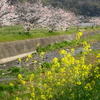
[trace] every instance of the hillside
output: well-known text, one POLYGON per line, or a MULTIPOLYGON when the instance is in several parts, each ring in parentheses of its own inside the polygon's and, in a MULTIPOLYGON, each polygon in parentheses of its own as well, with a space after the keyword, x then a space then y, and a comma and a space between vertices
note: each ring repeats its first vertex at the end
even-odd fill
MULTIPOLYGON (((66 10, 67 9, 73 11, 71 12, 75 12, 76 15, 93 16, 100 16, 100 0, 40 0, 46 5, 51 5, 55 7, 60 7, 66 10)), ((39 0, 11 0, 13 4, 18 1, 22 2, 27 1, 33 3, 39 0)))

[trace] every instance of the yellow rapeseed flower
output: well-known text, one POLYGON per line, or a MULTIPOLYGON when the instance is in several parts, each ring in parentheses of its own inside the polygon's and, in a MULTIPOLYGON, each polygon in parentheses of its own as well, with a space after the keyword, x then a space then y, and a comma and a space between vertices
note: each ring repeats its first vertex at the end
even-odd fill
POLYGON ((65 50, 60 50, 60 54, 67 54, 67 51, 65 50))
POLYGON ((37 63, 36 59, 35 61, 32 62, 37 63))
POLYGON ((58 86, 61 85, 60 81, 59 83, 58 81, 56 85, 58 86))
POLYGON ((33 100, 31 97, 29 100, 33 100))
POLYGON ((56 58, 53 58, 52 61, 53 63, 57 63, 58 62, 58 58, 54 57, 56 58))
POLYGON ((95 77, 95 78, 99 78, 100 80, 100 74, 96 74, 95 77))
POLYGON ((86 69, 86 65, 82 65, 82 68, 85 69, 86 69))
POLYGON ((16 96, 16 100, 19 100, 18 96, 17 98, 16 96))
POLYGON ((85 58, 83 57, 80 58, 80 63, 83 64, 85 63, 85 58))
POLYGON ((75 51, 74 48, 71 48, 71 52, 73 55, 75 51))
POLYGON ((23 80, 21 80, 21 82, 24 86, 26 82, 23 80))
POLYGON ((82 83, 81 82, 77 82, 76 84, 81 85, 82 83))
POLYGON ((31 74, 30 77, 30 82, 33 80, 34 76, 34 74, 31 74))
POLYGON ((50 71, 48 71, 46 72, 47 76, 52 75, 52 72, 50 71))
POLYGON ((79 60, 75 60, 75 63, 78 64, 81 62, 79 60))
POLYGON ((100 59, 98 59, 97 62, 100 63, 100 59))
POLYGON ((83 33, 82 32, 78 32, 77 37, 76 35, 76 40, 79 41, 81 36, 82 36, 83 33))
POLYGON ((12 83, 8 84, 11 86, 14 86, 14 84, 12 83))
POLYGON ((22 100, 22 98, 16 97, 16 100, 22 100))
POLYGON ((81 36, 82 36, 83 33, 82 32, 78 32, 78 35, 81 36))
POLYGON ((24 79, 23 78, 21 74, 18 74, 18 78, 20 79, 24 79))
POLYGON ((45 91, 49 94, 52 90, 52 88, 49 88, 45 91))
POLYGON ((31 93, 31 97, 35 98, 33 97, 35 97, 35 93, 31 93))
POLYGON ((54 76, 49 76, 47 79, 50 81, 52 81, 53 77, 54 76))
POLYGON ((61 94, 64 94, 64 91, 62 89, 61 94))
POLYGON ((26 63, 29 59, 30 58, 26 58, 25 62, 26 60, 26 63))
POLYGON ((27 54, 29 55, 27 56, 29 59, 33 57, 32 56, 31 54, 27 54))
POLYGON ((18 58, 18 61, 21 62, 23 60, 20 58, 18 58))
POLYGON ((63 77, 62 82, 66 82, 66 78, 65 80, 63 77))
POLYGON ((41 95, 41 99, 46 100, 46 99, 45 95, 41 95))
POLYGON ((47 89, 48 85, 46 83, 43 85, 45 89, 46 87, 47 89))
POLYGON ((42 52, 41 51, 40 56, 42 56, 46 53, 44 52, 42 52))
POLYGON ((92 90, 91 84, 89 83, 88 82, 84 88, 87 90, 92 90))
POLYGON ((64 68, 60 68, 59 72, 60 71, 62 73, 66 72, 65 71, 65 66, 64 68))
POLYGON ((47 97, 52 98, 53 96, 51 94, 47 97))
POLYGON ((100 58, 100 53, 95 57, 100 58))

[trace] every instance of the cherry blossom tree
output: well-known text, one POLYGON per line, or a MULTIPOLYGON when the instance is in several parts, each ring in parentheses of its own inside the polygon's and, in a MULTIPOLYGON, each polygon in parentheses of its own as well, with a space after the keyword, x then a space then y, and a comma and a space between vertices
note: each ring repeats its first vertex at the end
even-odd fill
POLYGON ((16 21, 18 16, 15 14, 15 10, 14 6, 11 6, 9 1, 8 3, 7 0, 0 0, 0 24, 1 26, 8 25, 13 25, 16 21))
POLYGON ((95 25, 96 26, 98 27, 100 24, 100 17, 92 17, 90 21, 93 25, 92 24, 92 29, 95 25))
POLYGON ((49 10, 50 10, 49 13, 50 16, 49 16, 44 23, 44 20, 42 24, 44 24, 42 25, 47 24, 50 31, 59 30, 66 30, 71 26, 76 24, 77 22, 77 17, 74 15, 75 14, 69 11, 64 11, 63 9, 50 7, 49 10))
POLYGON ((23 3, 24 4, 20 3, 18 4, 13 6, 8 2, 6 1, 8 0, 1 0, 0 3, 0 23, 2 26, 5 25, 13 25, 17 22, 20 21, 20 23, 22 23, 24 28, 25 28, 28 34, 30 30, 37 27, 39 28, 39 27, 48 29, 49 31, 60 30, 65 30, 69 28, 67 27, 69 27, 76 24, 77 22, 77 17, 74 15, 75 14, 69 11, 64 11, 64 10, 59 8, 55 8, 51 6, 44 6, 39 0, 37 3, 31 4, 27 2, 23 3))
POLYGON ((42 7, 42 3, 38 2, 40 3, 29 4, 31 3, 26 2, 22 4, 20 3, 16 5, 16 11, 18 15, 20 21, 23 25, 23 28, 26 29, 27 33, 29 33, 29 31, 35 27, 37 26, 35 25, 37 25, 39 20, 43 17, 43 14, 44 10, 43 12, 44 8, 42 7))
POLYGON ((44 6, 39 0, 39 2, 32 4, 31 4, 27 2, 24 2, 26 3, 16 5, 16 10, 20 20, 20 23, 21 21, 23 25, 27 32, 28 34, 30 30, 37 27, 45 28, 51 31, 58 30, 62 30, 60 29, 65 30, 69 28, 67 27, 69 27, 76 24, 77 22, 77 18, 74 14, 74 13, 67 11, 65 11, 59 8, 55 8, 50 6, 44 6))

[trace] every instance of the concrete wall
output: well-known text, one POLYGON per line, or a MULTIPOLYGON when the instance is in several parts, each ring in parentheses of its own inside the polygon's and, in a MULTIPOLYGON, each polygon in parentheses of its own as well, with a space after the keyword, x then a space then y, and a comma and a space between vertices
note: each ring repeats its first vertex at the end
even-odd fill
MULTIPOLYGON (((49 37, 40 38, 34 39, 24 40, 11 42, 1 43, 0 44, 0 61, 5 58, 7 58, 15 56, 26 53, 35 51, 37 47, 37 45, 38 43, 42 45, 44 47, 48 45, 48 44, 52 44, 63 41, 63 40, 67 40, 70 41, 75 39, 76 35, 77 34, 72 34, 68 35, 64 35, 49 37)), ((89 32, 83 33, 83 36, 81 37, 84 37, 96 34, 100 34, 100 31, 95 31, 93 32, 89 32)))

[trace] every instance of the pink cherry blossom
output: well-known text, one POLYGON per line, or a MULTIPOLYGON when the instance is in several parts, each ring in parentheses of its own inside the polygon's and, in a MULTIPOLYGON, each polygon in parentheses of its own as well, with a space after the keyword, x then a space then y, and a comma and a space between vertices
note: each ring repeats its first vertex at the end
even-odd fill
POLYGON ((0 0, 0 25, 4 26, 5 25, 14 25, 16 21, 18 16, 17 15, 16 13, 15 15, 15 10, 14 6, 11 6, 9 1, 8 3, 7 0, 0 0))

